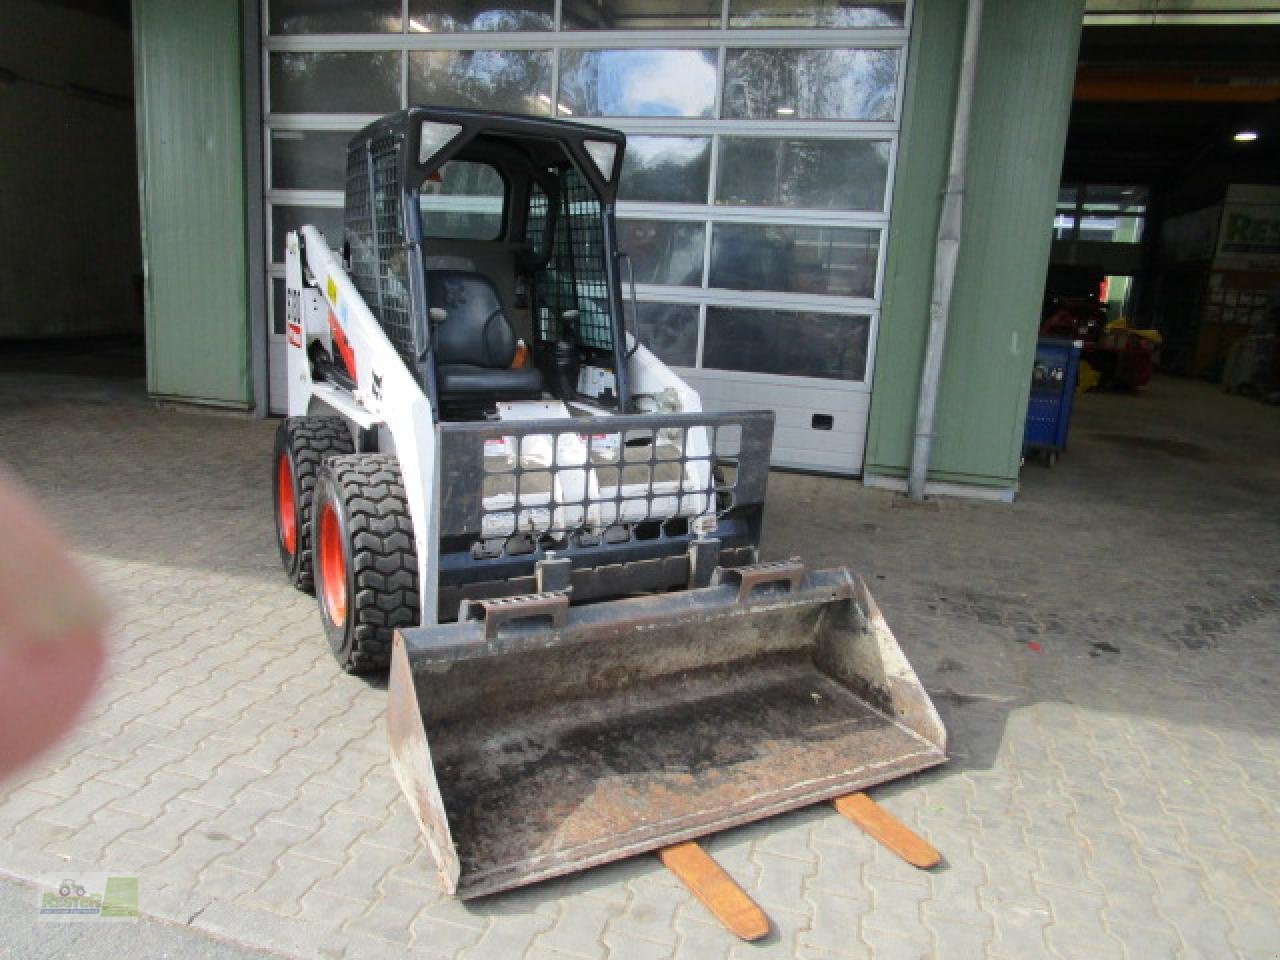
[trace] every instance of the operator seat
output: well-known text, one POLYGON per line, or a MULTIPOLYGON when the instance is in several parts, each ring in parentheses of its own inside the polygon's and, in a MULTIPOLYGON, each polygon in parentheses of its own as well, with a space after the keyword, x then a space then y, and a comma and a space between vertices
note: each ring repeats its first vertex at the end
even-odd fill
POLYGON ((504 313, 495 285, 483 274, 458 270, 427 270, 427 301, 431 308, 443 308, 448 315, 434 330, 437 367, 437 385, 441 394, 491 397, 495 400, 537 399, 542 395, 543 383, 541 372, 534 367, 510 368, 516 349, 516 337, 504 313))

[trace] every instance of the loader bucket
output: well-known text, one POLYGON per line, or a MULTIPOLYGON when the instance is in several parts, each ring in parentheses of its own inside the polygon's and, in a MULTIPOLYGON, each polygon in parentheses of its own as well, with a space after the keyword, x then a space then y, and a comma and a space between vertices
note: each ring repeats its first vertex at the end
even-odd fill
POLYGON ((860 578, 842 568, 813 572, 794 562, 719 571, 710 587, 570 608, 563 593, 476 603, 454 624, 400 630, 394 640, 389 691, 388 731, 394 771, 426 836, 446 890, 469 899, 649 851, 878 784, 945 761, 945 735, 939 717, 860 578))

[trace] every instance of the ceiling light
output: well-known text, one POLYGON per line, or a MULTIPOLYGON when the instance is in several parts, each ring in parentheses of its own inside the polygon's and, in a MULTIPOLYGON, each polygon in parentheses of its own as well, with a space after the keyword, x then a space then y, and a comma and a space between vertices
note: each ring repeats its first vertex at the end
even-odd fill
POLYGON ((776 114, 780 116, 794 116, 796 112, 795 108, 785 106, 776 108, 776 114))
POLYGON ((1259 136, 1258 131, 1246 129, 1235 133, 1233 139, 1237 142, 1252 142, 1257 140, 1259 136))
POLYGON ((426 33, 432 32, 431 28, 422 23, 421 21, 415 18, 409 18, 409 24, 410 28, 413 32, 426 33))

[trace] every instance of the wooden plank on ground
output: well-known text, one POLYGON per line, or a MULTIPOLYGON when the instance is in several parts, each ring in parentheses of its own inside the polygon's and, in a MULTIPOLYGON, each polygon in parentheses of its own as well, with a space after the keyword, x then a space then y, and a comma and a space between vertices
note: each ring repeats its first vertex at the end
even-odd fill
POLYGON ((895 818, 866 794, 860 792, 836 798, 832 802, 840 814, 858 826, 872 838, 909 863, 923 869, 934 866, 941 861, 941 855, 934 847, 895 818))
POLYGON ((762 910, 712 858, 695 842, 686 842, 658 850, 658 855, 661 861, 727 929, 742 940, 749 941, 759 939, 768 933, 770 926, 768 918, 762 910))

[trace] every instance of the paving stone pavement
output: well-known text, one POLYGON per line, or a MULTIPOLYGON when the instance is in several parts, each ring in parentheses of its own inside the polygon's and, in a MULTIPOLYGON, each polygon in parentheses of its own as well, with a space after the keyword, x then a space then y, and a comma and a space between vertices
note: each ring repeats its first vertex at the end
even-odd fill
POLYGON ((444 898, 386 762, 380 686, 340 674, 326 649, 313 598, 290 590, 276 564, 267 479, 274 423, 154 409, 125 385, 10 374, 0 379, 0 460, 38 490, 72 537, 116 610, 110 677, 71 739, 0 790, 0 873, 20 878, 75 869, 139 873, 144 913, 287 956, 490 958, 807 958, 1270 958, 1280 951, 1280 412, 1194 383, 1158 381, 1141 396, 1088 396, 1081 402, 1071 448, 1054 470, 1028 464, 1019 503, 915 506, 847 481, 774 473, 764 555, 799 555, 814 565, 848 564, 864 575, 946 720, 952 762, 874 791, 881 803, 945 852, 943 866, 921 873, 897 861, 824 806, 716 835, 706 846, 770 913, 775 930, 760 944, 734 942, 650 856, 467 904, 444 898))

